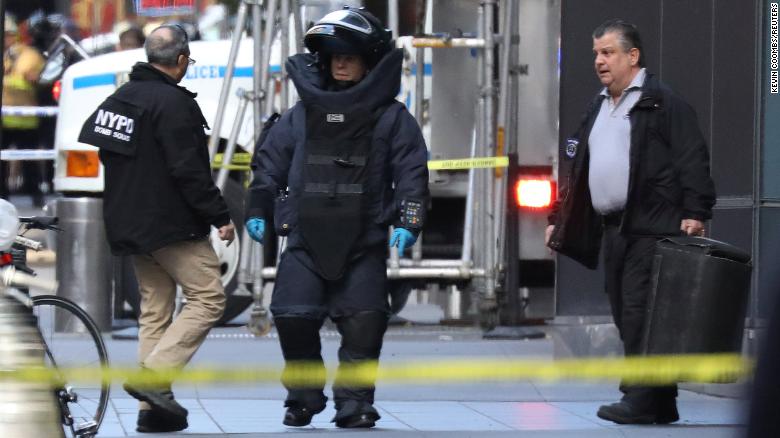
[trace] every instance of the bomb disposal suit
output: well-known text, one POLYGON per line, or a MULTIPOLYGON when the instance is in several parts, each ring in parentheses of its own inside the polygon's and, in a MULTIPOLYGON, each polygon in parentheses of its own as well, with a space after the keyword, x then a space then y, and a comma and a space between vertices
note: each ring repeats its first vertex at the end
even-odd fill
MULTIPOLYGON (((272 127, 254 155, 254 178, 248 193, 247 217, 273 221, 276 233, 287 238, 287 247, 279 263, 271 307, 286 362, 305 361, 322 365, 319 331, 326 316, 334 320, 342 337, 339 357, 341 365, 378 359, 389 314, 386 270, 388 226, 404 229, 416 238, 424 222, 423 213, 428 200, 427 150, 420 128, 404 106, 394 99, 400 87, 402 50, 390 50, 390 35, 376 18, 361 10, 347 9, 328 14, 308 31, 305 42, 312 54, 292 55, 286 65, 301 100, 272 127), (330 54, 359 53, 369 70, 361 81, 351 84, 336 84, 329 70, 330 54), (350 23, 365 27, 357 32, 350 23)), ((337 412, 334 422, 340 427, 371 427, 379 417, 373 405, 374 387, 352 387, 340 384, 337 376, 333 390, 337 412)), ((324 368, 322 381, 307 388, 293 387, 282 377, 288 392, 285 425, 303 426, 325 407, 324 368)))

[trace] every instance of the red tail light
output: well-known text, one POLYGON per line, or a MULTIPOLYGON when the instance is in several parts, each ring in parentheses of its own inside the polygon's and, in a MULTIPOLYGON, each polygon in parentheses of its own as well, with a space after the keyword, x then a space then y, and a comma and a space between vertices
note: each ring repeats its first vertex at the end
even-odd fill
POLYGON ((534 209, 541 209, 550 207, 555 199, 555 182, 543 179, 530 179, 520 178, 515 185, 515 199, 518 207, 534 209))
POLYGON ((55 81, 52 87, 52 96, 54 100, 58 102, 59 100, 62 88, 61 80, 56 80, 58 81, 55 81))
POLYGON ((13 258, 12 254, 8 253, 1 253, 0 256, 0 266, 5 266, 9 265, 13 263, 13 258))

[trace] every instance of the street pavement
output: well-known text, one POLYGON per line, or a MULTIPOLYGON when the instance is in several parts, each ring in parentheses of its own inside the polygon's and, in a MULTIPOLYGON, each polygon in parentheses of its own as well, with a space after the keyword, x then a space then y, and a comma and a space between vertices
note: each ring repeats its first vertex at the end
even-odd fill
MULTIPOLYGON (((666 426, 620 426, 597 418, 595 413, 600 405, 616 401, 620 396, 616 382, 535 382, 522 380, 510 382, 487 382, 468 384, 440 384, 418 385, 379 383, 376 395, 376 406, 382 417, 375 429, 358 431, 338 430, 330 421, 334 413, 331 403, 307 428, 290 428, 282 425, 284 391, 278 383, 252 383, 237 385, 174 385, 176 396, 190 412, 188 429, 180 433, 195 436, 263 437, 302 434, 329 436, 372 433, 390 437, 461 437, 502 436, 557 437, 740 437, 744 430, 745 404, 742 399, 715 397, 682 390, 679 399, 681 422, 666 426)), ((474 358, 551 360, 554 347, 551 339, 528 340, 484 340, 477 328, 453 328, 438 326, 393 326, 387 333, 382 359, 389 363, 394 362, 474 358)), ((282 366, 282 360, 275 332, 266 337, 254 338, 242 327, 215 328, 190 366, 282 366)), ((111 397, 111 408, 102 425, 100 437, 146 436, 170 436, 170 434, 148 435, 134 432, 138 404, 114 384, 111 397)), ((107 340, 113 365, 128 365, 134 362, 136 342, 132 341, 107 340)), ((337 363, 338 335, 331 326, 322 330, 324 359, 331 369, 337 363)))
MULTIPOLYGON (((232 384, 174 384, 175 397, 189 410, 189 429, 173 434, 140 434, 136 432, 137 402, 123 391, 120 382, 113 383, 109 408, 98 435, 105 438, 134 436, 165 437, 180 435, 191 437, 236 437, 313 436, 322 437, 378 435, 389 437, 440 437, 452 438, 494 436, 605 438, 618 437, 690 437, 737 438, 743 436, 747 406, 743 396, 716 397, 687 390, 680 390, 679 405, 681 419, 677 424, 661 426, 624 426, 601 420, 594 415, 600 405, 619 400, 618 382, 545 382, 520 380, 516 381, 415 385, 378 382, 376 406, 382 417, 376 428, 369 430, 339 430, 330 421, 334 413, 332 403, 305 428, 293 428, 282 426, 284 390, 278 382, 232 384)), ((531 340, 484 340, 479 328, 410 324, 390 326, 381 356, 384 363, 397 363, 453 359, 527 359, 554 360, 554 336, 531 340)), ((264 337, 254 337, 242 325, 249 319, 246 311, 231 326, 214 329, 189 366, 244 367, 252 365, 281 368, 283 363, 275 331, 264 337)), ((126 367, 135 365, 137 342, 132 339, 115 339, 107 332, 105 337, 112 365, 126 367)), ((323 356, 330 370, 336 366, 339 336, 332 324, 326 324, 321 333, 323 337, 323 356)), ((34 266, 43 278, 55 276, 53 266, 34 266)))

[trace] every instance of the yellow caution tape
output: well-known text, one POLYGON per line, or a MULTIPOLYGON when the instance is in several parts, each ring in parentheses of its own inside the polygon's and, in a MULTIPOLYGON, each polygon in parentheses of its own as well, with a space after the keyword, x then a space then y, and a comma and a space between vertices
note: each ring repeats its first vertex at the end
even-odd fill
MULTIPOLYGON (((369 362, 343 367, 338 374, 339 381, 349 385, 364 385, 377 380, 384 383, 412 383, 435 384, 489 381, 537 380, 546 381, 573 380, 609 380, 620 379, 629 384, 663 385, 678 382, 727 383, 749 375, 753 371, 754 362, 735 354, 712 354, 707 355, 655 356, 644 357, 571 359, 551 361, 535 360, 458 360, 412 363, 385 363, 369 362)), ((174 381, 182 383, 208 383, 277 382, 282 376, 288 385, 305 386, 337 377, 332 369, 325 373, 314 363, 298 363, 287 366, 284 371, 272 367, 218 368, 203 367, 189 369, 143 370, 117 367, 103 368, 28 368, 21 370, 0 370, 0 379, 15 379, 25 381, 66 381, 70 382, 131 381, 139 385, 155 386, 174 381)))
MULTIPOLYGON (((428 161, 428 168, 432 170, 451 170, 477 168, 501 168, 508 167, 509 161, 507 156, 496 156, 494 157, 483 157, 459 159, 433 160, 428 161)), ((210 167, 215 169, 224 168, 231 170, 250 170, 252 155, 248 153, 235 153, 230 164, 224 165, 222 163, 224 155, 221 153, 215 155, 210 167)))
MULTIPOLYGON (((244 152, 238 152, 233 155, 231 163, 234 164, 242 164, 246 165, 251 164, 252 154, 244 152)), ((223 159, 224 155, 223 153, 217 153, 214 157, 212 164, 221 164, 223 159)))
POLYGON ((238 165, 232 164, 226 165, 222 165, 218 163, 212 163, 211 168, 214 169, 219 169, 226 168, 230 170, 248 171, 252 168, 248 165, 238 165))
POLYGON ((496 156, 494 157, 483 157, 459 159, 435 160, 428 161, 428 168, 431 170, 451 170, 477 168, 493 168, 508 167, 509 161, 507 156, 496 156))
POLYGON ((230 164, 223 165, 222 163, 224 156, 223 152, 215 155, 211 163, 211 169, 217 169, 226 168, 229 170, 250 170, 250 166, 252 158, 252 154, 244 152, 236 152, 233 156, 230 164))

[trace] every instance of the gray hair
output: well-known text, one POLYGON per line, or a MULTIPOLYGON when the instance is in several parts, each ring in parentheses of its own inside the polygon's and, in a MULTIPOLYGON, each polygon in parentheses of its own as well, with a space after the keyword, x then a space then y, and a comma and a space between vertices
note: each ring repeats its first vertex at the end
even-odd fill
POLYGON ((609 33, 616 33, 620 44, 624 52, 628 52, 633 48, 638 49, 640 54, 638 62, 640 67, 644 67, 644 53, 641 38, 638 30, 636 26, 619 19, 613 19, 605 22, 600 25, 594 30, 592 35, 593 39, 598 39, 609 33))
POLYGON ((148 62, 165 66, 176 66, 179 55, 189 55, 189 50, 188 43, 189 39, 184 29, 177 25, 162 25, 151 32, 147 38, 144 45, 148 60, 148 62), (166 29, 170 32, 160 32, 161 29, 166 29))

